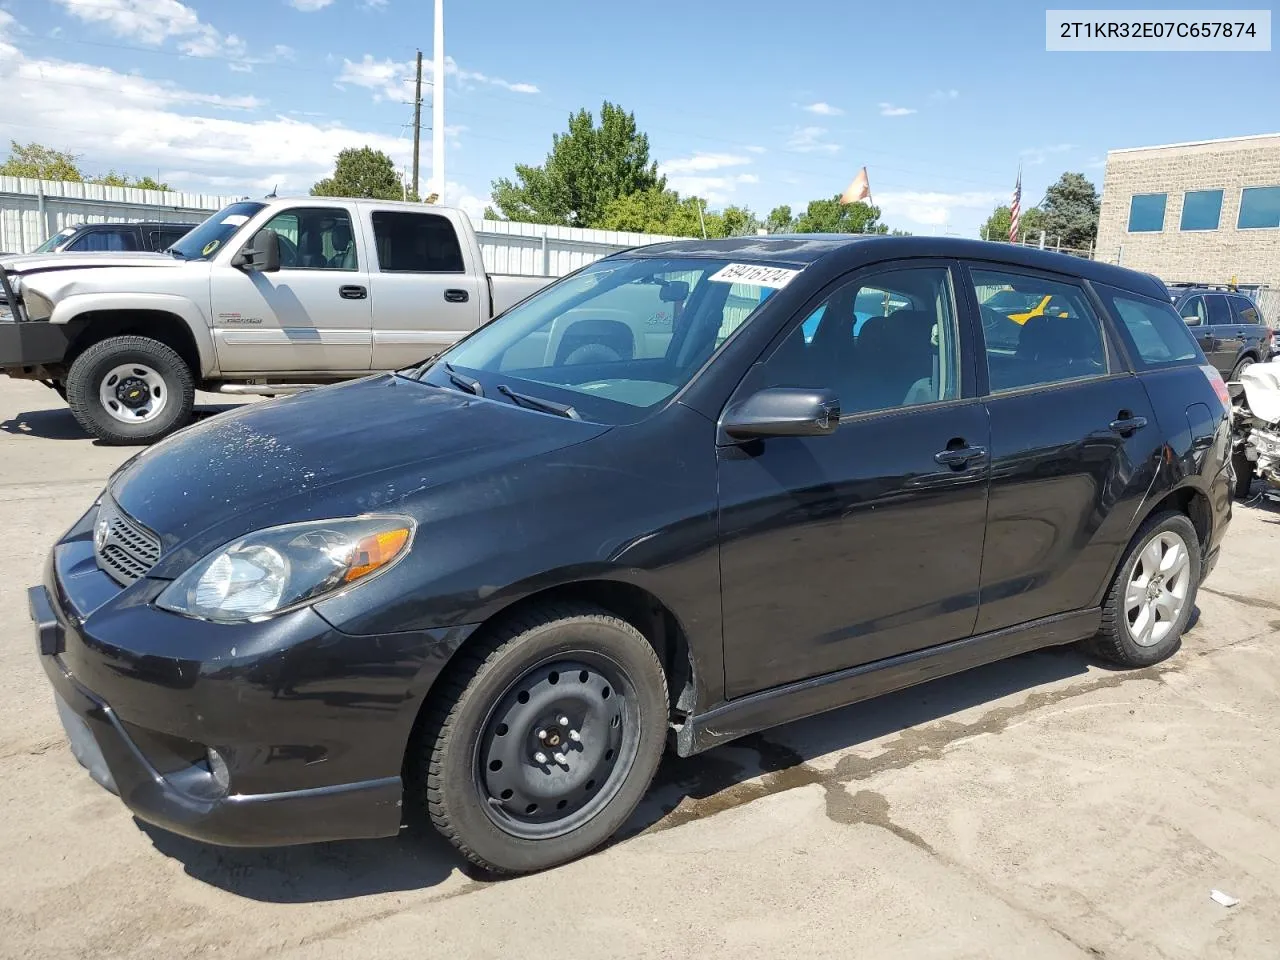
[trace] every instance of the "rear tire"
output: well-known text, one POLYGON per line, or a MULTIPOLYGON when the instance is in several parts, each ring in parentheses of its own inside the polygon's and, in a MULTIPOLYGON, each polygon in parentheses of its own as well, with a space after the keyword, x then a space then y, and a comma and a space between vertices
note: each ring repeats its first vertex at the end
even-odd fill
POLYGON ((1238 382, 1243 371, 1253 364, 1256 361, 1251 357, 1246 356, 1240 359, 1233 369, 1229 380, 1238 382))
POLYGON ((1101 658, 1126 667, 1144 667, 1160 662, 1175 652, 1194 608, 1201 572, 1201 553, 1197 531, 1184 514, 1170 511, 1148 518, 1134 538, 1116 574, 1103 606, 1101 629, 1088 643, 1090 650, 1101 658))
POLYGON ((150 444, 190 422, 194 405, 194 381, 189 367, 173 349, 156 340, 135 336, 119 336, 94 344, 77 357, 70 367, 65 384, 68 403, 76 420, 86 432, 107 444, 150 444))
POLYGON ((651 783, 663 751, 669 716, 665 674, 652 646, 633 626, 601 608, 582 604, 547 604, 512 617, 473 646, 461 649, 433 694, 405 763, 411 798, 428 813, 436 829, 472 862, 494 873, 517 874, 545 869, 583 856, 609 839, 632 813, 651 783))

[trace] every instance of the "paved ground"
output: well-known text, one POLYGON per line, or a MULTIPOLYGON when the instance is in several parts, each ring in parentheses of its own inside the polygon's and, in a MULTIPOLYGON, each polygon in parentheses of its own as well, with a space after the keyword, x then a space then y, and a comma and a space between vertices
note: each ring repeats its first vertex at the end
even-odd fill
POLYGON ((370 956, 572 958, 637 957, 814 957, 1256 958, 1280 956, 1280 513, 1264 506, 1238 508, 1223 560, 1201 594, 1199 619, 1176 658, 1152 670, 1110 673, 1066 649, 1034 654, 784 728, 689 761, 670 762, 626 839, 583 861, 539 876, 495 883, 466 875, 444 845, 428 837, 255 852, 218 851, 145 829, 80 770, 66 748, 33 646, 23 597, 53 539, 76 518, 127 451, 90 445, 49 390, 0 378, 0 525, 13 572, 0 583, 0 954, 22 958, 272 956, 313 960, 370 956), (1214 887, 1242 900, 1229 909, 1209 899, 1214 887))

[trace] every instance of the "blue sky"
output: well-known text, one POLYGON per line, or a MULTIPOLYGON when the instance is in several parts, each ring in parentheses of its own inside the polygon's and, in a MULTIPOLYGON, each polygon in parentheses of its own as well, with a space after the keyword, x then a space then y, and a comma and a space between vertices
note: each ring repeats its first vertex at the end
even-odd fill
MULTIPOLYGON (((864 164, 887 223, 917 232, 973 235, 996 202, 1007 202, 1019 162, 1024 164, 1024 205, 1035 202, 1064 169, 1084 171, 1100 187, 1108 148, 1280 131, 1280 53, 1049 53, 1044 50, 1044 4, 795 0, 756 20, 741 0, 653 1, 637 4, 531 3, 526 0, 446 0, 447 201, 479 214, 495 177, 510 175, 515 162, 540 163, 571 110, 612 99, 632 111, 675 188, 707 196, 713 206, 743 202, 759 212, 839 193, 864 164)), ((303 191, 327 172, 338 149, 371 142, 407 164, 411 63, 417 46, 431 56, 431 0, 0 0, 0 138, 47 143, 80 155, 86 170, 158 174, 177 188, 222 194, 303 191)), ((424 176, 429 175, 430 147, 423 145, 424 176)))

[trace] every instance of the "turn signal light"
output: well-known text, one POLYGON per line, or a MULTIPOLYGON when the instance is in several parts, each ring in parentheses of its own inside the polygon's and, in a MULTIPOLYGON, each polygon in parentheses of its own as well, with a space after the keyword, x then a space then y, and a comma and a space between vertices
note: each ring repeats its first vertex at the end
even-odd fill
POLYGON ((375 534, 362 538, 356 545, 351 555, 352 565, 343 578, 348 583, 358 580, 390 562, 401 551, 408 539, 410 530, 403 528, 375 534))

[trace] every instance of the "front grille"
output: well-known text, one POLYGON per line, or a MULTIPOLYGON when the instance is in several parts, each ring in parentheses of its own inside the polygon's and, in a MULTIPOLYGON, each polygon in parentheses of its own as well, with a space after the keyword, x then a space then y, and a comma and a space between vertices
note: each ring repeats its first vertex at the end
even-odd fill
POLYGON ((94 538, 95 557, 100 568, 122 585, 131 584, 147 574, 161 556, 161 542, 159 537, 129 517, 108 497, 104 497, 95 523, 94 538))

